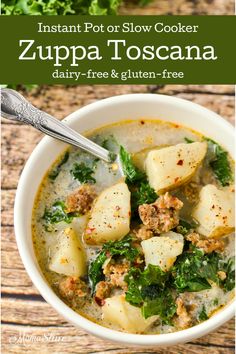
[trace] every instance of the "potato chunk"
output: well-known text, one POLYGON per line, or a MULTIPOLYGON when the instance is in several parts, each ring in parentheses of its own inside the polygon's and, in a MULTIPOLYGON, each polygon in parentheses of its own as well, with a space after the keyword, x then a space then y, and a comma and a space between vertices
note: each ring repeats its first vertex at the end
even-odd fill
POLYGON ((192 215, 199 223, 197 230, 199 233, 207 237, 211 237, 218 238, 227 234, 233 231, 235 226, 234 223, 234 192, 233 188, 227 188, 223 190, 219 190, 216 186, 212 185, 205 185, 201 190, 199 195, 200 199, 198 203, 193 211, 192 215))
POLYGON ((146 267, 148 264, 157 265, 164 271, 169 270, 175 261, 177 256, 181 254, 183 251, 184 240, 182 235, 171 231, 170 232, 164 233, 159 236, 150 238, 150 239, 140 242, 144 252, 146 267))
POLYGON ((110 240, 114 241, 122 238, 129 232, 130 228, 130 216, 131 212, 130 207, 130 193, 127 186, 124 182, 120 182, 104 190, 98 197, 95 201, 91 213, 90 219, 87 226, 85 233, 85 239, 88 244, 101 244, 110 240))
POLYGON ((125 295, 117 295, 110 298, 107 298, 103 307, 102 308, 103 316, 103 320, 106 322, 116 326, 126 331, 134 333, 141 333, 145 331, 159 316, 153 316, 146 319, 142 316, 140 308, 130 305, 125 299, 125 295))
POLYGON ((196 142, 189 144, 180 144, 156 150, 151 150, 148 154, 145 162, 146 170, 150 185, 154 188, 157 193, 162 193, 168 190, 173 189, 187 182, 193 175, 206 154, 207 148, 207 144, 204 142, 196 142))
POLYGON ((69 276, 75 276, 79 277, 85 275, 86 271, 85 255, 82 244, 75 232, 72 228, 67 228, 59 234, 58 241, 56 251, 53 255, 51 261, 49 265, 49 269, 57 273, 62 274, 69 276))
POLYGON ((169 145, 162 145, 158 146, 154 146, 147 148, 144 149, 137 152, 132 155, 132 161, 136 167, 143 171, 145 171, 145 161, 148 153, 153 150, 158 150, 168 146, 169 145))

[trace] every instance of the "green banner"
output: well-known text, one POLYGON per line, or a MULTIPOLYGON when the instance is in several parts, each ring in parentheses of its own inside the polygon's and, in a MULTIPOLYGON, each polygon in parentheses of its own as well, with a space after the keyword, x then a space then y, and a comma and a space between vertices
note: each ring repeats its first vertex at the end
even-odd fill
POLYGON ((0 16, 1 49, 0 64, 0 84, 34 83, 41 84, 156 84, 232 84, 236 83, 235 76, 236 48, 233 42, 233 37, 236 28, 235 16, 5 16, 0 16))

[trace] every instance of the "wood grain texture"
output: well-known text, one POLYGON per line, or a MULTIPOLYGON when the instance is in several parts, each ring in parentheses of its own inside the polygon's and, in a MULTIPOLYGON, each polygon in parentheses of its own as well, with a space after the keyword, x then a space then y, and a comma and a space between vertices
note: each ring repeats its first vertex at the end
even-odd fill
POLYGON ((146 7, 141 8, 136 5, 138 1, 134 1, 126 0, 124 6, 122 6, 120 13, 124 15, 129 15, 133 14, 138 15, 168 15, 172 14, 179 15, 215 15, 234 14, 234 0, 192 0, 188 1, 184 0, 154 0, 150 2, 146 7))
MULTIPOLYGON (((16 246, 13 223, 13 210, 15 193, 20 174, 29 155, 42 137, 41 133, 28 126, 10 122, 2 119, 2 322, 2 353, 9 353, 86 353, 123 354, 129 353, 186 354, 230 354, 234 352, 234 321, 232 320, 213 333, 189 343, 167 348, 156 348, 126 347, 116 343, 110 343, 86 334, 83 330, 74 328, 63 319, 51 306, 46 303, 32 283, 25 271, 16 246)), ((43 86, 29 93, 24 93, 29 100, 35 105, 60 119, 86 104, 109 96, 128 93, 148 92, 153 94, 160 93, 184 98, 200 104, 218 113, 232 123, 234 115, 234 87, 229 85, 216 86, 210 85, 173 85, 151 86, 137 85, 129 86, 125 85, 109 86, 105 85, 93 86, 61 86, 43 86)))

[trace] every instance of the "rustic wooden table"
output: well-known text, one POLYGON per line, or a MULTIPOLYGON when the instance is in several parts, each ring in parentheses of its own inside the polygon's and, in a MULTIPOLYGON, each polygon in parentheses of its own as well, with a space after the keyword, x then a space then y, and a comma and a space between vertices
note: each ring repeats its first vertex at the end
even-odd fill
MULTIPOLYGON (((30 127, 2 119, 2 321, 2 347, 3 353, 87 353, 158 353, 173 354, 182 353, 187 354, 194 353, 229 354, 234 352, 234 323, 232 319, 217 331, 192 342, 168 348, 144 348, 136 347, 128 348, 116 343, 110 343, 94 337, 70 325, 47 304, 35 288, 26 272, 19 256, 15 240, 13 224, 13 206, 15 193, 19 177, 25 162, 36 145, 42 138, 42 134, 30 127)), ((186 86, 182 85, 150 86, 104 86, 50 86, 44 86, 27 94, 28 99, 39 108, 46 111, 60 119, 79 108, 93 101, 118 94, 146 92, 166 94, 184 98, 209 108, 218 113, 232 123, 234 115, 234 86, 186 86)))

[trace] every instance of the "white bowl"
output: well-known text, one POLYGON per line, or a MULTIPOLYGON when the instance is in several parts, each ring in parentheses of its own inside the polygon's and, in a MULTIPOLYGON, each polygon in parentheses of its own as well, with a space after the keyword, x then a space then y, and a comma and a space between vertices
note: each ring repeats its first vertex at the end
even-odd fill
MULTIPOLYGON (((48 137, 44 137, 34 150, 26 164, 21 176, 18 187, 15 202, 14 219, 16 238, 20 254, 26 269, 35 286, 48 303, 58 311, 66 320, 92 334, 110 340, 128 344, 145 346, 162 345, 172 345, 189 341, 207 334, 229 320, 234 315, 234 303, 229 304, 206 321, 188 329, 173 333, 156 335, 143 335, 123 333, 100 326, 79 315, 67 306, 52 290, 45 280, 39 267, 34 253, 31 232, 31 219, 34 200, 40 183, 45 173, 57 157, 65 148, 65 144, 48 137)), ((225 147, 233 157, 234 149, 234 130, 229 123, 216 114, 194 103, 181 99, 162 95, 150 94, 133 94, 113 97, 96 102, 78 110, 67 117, 64 122, 79 132, 82 132, 125 119, 131 119, 135 120, 143 118, 159 119, 184 125, 200 132, 205 135, 214 139, 225 147)))

